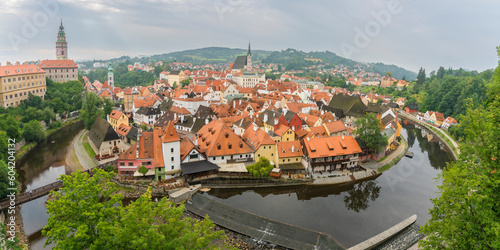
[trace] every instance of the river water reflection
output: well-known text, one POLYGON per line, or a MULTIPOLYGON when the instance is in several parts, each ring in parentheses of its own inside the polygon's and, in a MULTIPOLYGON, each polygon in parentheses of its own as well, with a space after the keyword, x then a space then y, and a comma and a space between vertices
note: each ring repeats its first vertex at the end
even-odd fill
POLYGON ((424 131, 409 124, 403 126, 402 133, 409 143, 409 150, 415 153, 414 159, 404 158, 396 165, 374 180, 365 181, 360 183, 337 186, 313 186, 298 188, 267 188, 246 190, 242 189, 229 190, 221 189, 214 189, 205 194, 231 206, 282 222, 330 234, 346 247, 352 246, 389 228, 414 214, 418 215, 417 224, 424 225, 430 218, 428 211, 432 206, 430 199, 436 197, 436 183, 434 179, 441 170, 451 158, 447 152, 441 150, 439 143, 424 131))
MULTIPOLYGON (((22 184, 22 191, 28 191, 43 186, 56 181, 59 176, 67 173, 65 158, 70 147, 70 144, 73 139, 83 128, 83 122, 78 122, 63 128, 59 131, 48 138, 45 143, 39 143, 25 158, 18 162, 17 170, 19 178, 22 184)), ((24 231, 27 236, 32 249, 44 249, 45 237, 41 235, 41 230, 47 223, 48 215, 46 211, 45 203, 47 199, 47 195, 23 204, 21 210, 24 231)), ((46 250, 52 247, 47 245, 46 250)))
MULTIPOLYGON (((395 166, 376 179, 348 185, 293 188, 267 188, 251 190, 238 189, 234 190, 212 190, 206 194, 234 207, 283 222, 330 234, 346 247, 356 244, 394 225, 414 214, 418 215, 417 223, 423 225, 430 217, 427 212, 432 206, 430 199, 436 197, 436 184, 434 179, 451 158, 448 153, 441 150, 439 144, 425 134, 425 130, 421 130, 411 125, 403 125, 402 134, 409 143, 409 150, 415 153, 414 159, 404 158, 395 166)), ((54 181, 60 175, 66 173, 64 160, 71 141, 84 126, 76 125, 63 129, 60 133, 49 139, 49 143, 41 145, 31 152, 24 162, 20 162, 18 169, 25 191, 54 181)), ((48 216, 44 205, 46 196, 22 205, 22 212, 25 232, 33 249, 43 249, 45 238, 41 234, 41 230, 46 224, 48 216)))

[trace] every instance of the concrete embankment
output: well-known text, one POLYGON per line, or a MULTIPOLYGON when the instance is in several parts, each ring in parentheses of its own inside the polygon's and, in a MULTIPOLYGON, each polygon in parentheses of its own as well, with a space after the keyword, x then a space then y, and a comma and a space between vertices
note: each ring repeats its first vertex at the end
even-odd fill
POLYGON ((342 176, 332 177, 322 177, 316 178, 312 184, 313 185, 324 185, 341 184, 352 183, 357 181, 361 181, 367 179, 371 179, 380 175, 382 173, 378 173, 375 171, 361 171, 357 172, 354 172, 354 173, 342 176))
POLYGON ((259 241, 269 242, 276 245, 293 249, 345 249, 331 237, 326 234, 294 226, 269 219, 234 208, 199 194, 195 194, 185 205, 187 210, 199 216, 204 217, 208 215, 211 221, 220 226, 251 237, 259 241))
POLYGON ((390 238, 394 236, 411 225, 414 224, 417 218, 417 215, 412 215, 412 216, 408 218, 403 221, 379 234, 364 241, 348 249, 349 250, 357 250, 372 249, 378 246, 390 238))

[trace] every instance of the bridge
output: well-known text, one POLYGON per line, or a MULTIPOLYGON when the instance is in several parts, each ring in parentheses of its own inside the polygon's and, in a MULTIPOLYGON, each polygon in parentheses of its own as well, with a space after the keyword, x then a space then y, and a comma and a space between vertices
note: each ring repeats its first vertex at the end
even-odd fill
MULTIPOLYGON (((19 205, 41 197, 49 194, 52 190, 56 191, 63 186, 63 185, 62 181, 58 181, 51 183, 41 187, 25 192, 21 194, 16 194, 15 199, 15 205, 19 205)), ((1 200, 0 201, 0 210, 3 210, 11 206, 11 201, 10 197, 8 197, 1 200)), ((85 171, 86 172, 91 176, 93 175, 92 168, 85 171)), ((98 167, 103 168, 103 165, 99 166, 94 167, 96 168, 98 167)))
MULTIPOLYGON (((31 190, 31 191, 16 195, 15 198, 15 205, 19 205, 38 198, 46 195, 50 193, 51 190, 57 190, 63 186, 61 181, 57 181, 47 185, 31 190)), ((2 210, 8 208, 11 204, 11 200, 8 196, 7 198, 0 200, 0 210, 2 210)))

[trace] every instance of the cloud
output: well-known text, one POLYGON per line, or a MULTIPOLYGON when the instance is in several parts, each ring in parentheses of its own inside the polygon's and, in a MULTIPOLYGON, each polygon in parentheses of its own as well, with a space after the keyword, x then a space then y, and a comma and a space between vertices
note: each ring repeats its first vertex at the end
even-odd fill
MULTIPOLYGON (((354 42, 356 27, 364 29, 368 23, 374 21, 372 13, 387 10, 389 0, 354 1, 295 1, 275 0, 271 1, 215 0, 208 1, 154 0, 136 1, 58 0, 59 13, 50 17, 46 25, 37 28, 36 34, 16 50, 12 49, 11 43, 6 35, 0 38, 0 61, 33 60, 40 58, 53 57, 54 44, 59 24, 59 18, 63 18, 67 36, 70 56, 74 59, 110 58, 124 54, 131 55, 154 54, 212 46, 245 48, 249 38, 254 49, 278 50, 293 48, 305 51, 331 51, 341 55, 340 44, 354 42)), ((469 2, 445 0, 436 2, 400 0, 403 12, 392 16, 389 25, 382 27, 376 37, 371 37, 368 45, 360 49, 360 53, 351 55, 353 59, 394 64, 417 70, 422 66, 429 72, 440 66, 483 70, 497 66, 495 48, 500 40, 500 34, 494 31, 500 19, 496 12, 500 7, 500 2, 484 0, 469 2)), ((14 33, 21 34, 25 20, 31 20, 36 13, 43 11, 33 0, 6 0, 0 12, 0 30, 2 34, 14 33)), ((44 2, 56 0, 39 0, 44 2)))

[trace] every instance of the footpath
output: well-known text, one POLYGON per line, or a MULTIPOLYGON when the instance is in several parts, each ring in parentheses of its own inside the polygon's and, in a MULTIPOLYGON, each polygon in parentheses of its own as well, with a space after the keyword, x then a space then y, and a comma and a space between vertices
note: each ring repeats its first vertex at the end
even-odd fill
POLYGON ((458 159, 458 154, 460 154, 459 146, 458 143, 445 132, 440 129, 432 126, 423 121, 417 119, 413 116, 402 111, 400 113, 403 118, 422 126, 423 126, 440 140, 448 149, 451 153, 454 159, 458 159), (443 138, 443 135, 447 138, 452 145, 449 144, 448 141, 443 138), (436 130, 440 131, 439 132, 439 133, 435 131, 436 130))
POLYGON ((81 165, 85 170, 90 169, 96 166, 94 162, 90 157, 86 151, 84 147, 83 140, 84 135, 86 134, 86 130, 82 130, 77 136, 77 138, 74 142, 73 147, 75 153, 81 165))

